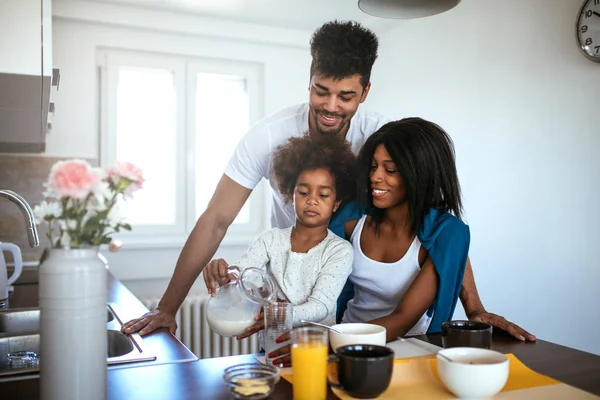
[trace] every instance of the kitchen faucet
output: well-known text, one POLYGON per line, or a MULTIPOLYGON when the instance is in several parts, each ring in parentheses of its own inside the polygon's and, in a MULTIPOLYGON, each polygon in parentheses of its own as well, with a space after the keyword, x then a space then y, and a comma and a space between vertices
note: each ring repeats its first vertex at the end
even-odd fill
POLYGON ((27 234, 30 246, 33 247, 39 246, 39 239, 37 230, 34 219, 34 215, 32 210, 30 206, 24 198, 15 192, 10 190, 4 189, 0 189, 0 198, 4 198, 9 200, 16 204, 21 211, 25 219, 26 227, 27 234))

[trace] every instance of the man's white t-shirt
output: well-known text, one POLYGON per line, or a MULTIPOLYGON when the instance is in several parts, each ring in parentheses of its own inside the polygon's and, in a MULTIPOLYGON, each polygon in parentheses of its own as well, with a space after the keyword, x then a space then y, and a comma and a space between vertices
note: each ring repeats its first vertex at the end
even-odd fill
MULTIPOLYGON (((225 170, 226 175, 239 184, 249 189, 254 189, 263 177, 269 181, 273 195, 271 219, 271 227, 286 228, 292 226, 295 221, 295 213, 291 203, 286 204, 278 190, 271 163, 274 150, 290 138, 304 136, 308 131, 309 103, 303 104, 284 108, 278 112, 259 121, 251 127, 238 144, 234 153, 225 170)), ((349 130, 345 139, 350 142, 352 151, 357 154, 367 138, 389 120, 381 115, 359 106, 358 110, 351 120, 349 130)))

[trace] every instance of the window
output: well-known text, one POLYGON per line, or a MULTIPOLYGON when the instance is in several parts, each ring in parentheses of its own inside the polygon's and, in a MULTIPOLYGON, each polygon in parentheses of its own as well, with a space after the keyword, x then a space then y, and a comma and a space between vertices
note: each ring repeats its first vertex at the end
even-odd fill
MULTIPOLYGON (((109 166, 117 160, 131 161, 143 169, 146 180, 143 190, 136 193, 133 200, 125 203, 128 219, 133 227, 128 239, 140 244, 175 243, 181 245, 205 209, 239 140, 253 122, 260 118, 262 100, 259 83, 261 69, 259 64, 136 53, 113 50, 102 50, 99 54, 101 85, 101 135, 100 158, 102 166, 109 166)), ((264 229, 264 191, 262 183, 254 192, 228 231, 224 242, 242 242, 246 244, 264 229)))
MULTIPOLYGON (((206 208, 213 192, 225 168, 235 146, 249 126, 249 101, 246 89, 246 81, 243 77, 234 75, 223 75, 198 72, 196 76, 196 130, 198 134, 205 132, 203 139, 196 142, 196 171, 203 171, 203 176, 206 184, 196 186, 196 215, 198 218, 206 208), (224 154, 215 157, 215 149, 223 149, 224 154)), ((250 222, 248 205, 246 204, 240 212, 234 223, 244 224, 250 222)))

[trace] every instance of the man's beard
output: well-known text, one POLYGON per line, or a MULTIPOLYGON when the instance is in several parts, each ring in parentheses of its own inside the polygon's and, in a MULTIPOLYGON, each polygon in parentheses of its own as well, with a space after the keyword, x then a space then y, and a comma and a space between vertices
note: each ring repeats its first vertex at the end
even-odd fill
POLYGON ((346 123, 344 120, 346 116, 342 114, 333 114, 318 110, 315 110, 313 116, 314 114, 314 121, 315 127, 319 134, 324 135, 336 135, 340 133, 346 125, 346 123), (333 116, 340 119, 335 125, 331 126, 326 125, 321 123, 319 119, 319 114, 326 116, 333 116))

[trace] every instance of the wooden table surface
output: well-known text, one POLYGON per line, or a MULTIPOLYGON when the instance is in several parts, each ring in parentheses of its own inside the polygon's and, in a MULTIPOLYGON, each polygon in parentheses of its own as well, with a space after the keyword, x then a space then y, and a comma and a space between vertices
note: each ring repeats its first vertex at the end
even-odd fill
MULTIPOLYGON (((232 365, 249 362, 256 362, 255 355, 243 355, 199 360, 191 362, 135 367, 108 371, 108 400, 186 400, 190 399, 227 400, 232 399, 222 378, 223 369, 232 365)), ((580 351, 541 340, 534 343, 522 343, 506 336, 494 334, 492 348, 503 353, 513 353, 531 369, 573 386, 600 396, 600 356, 580 351)), ((39 399, 39 384, 37 379, 9 383, 9 387, 0 385, 1 399, 7 392, 14 395, 18 393, 18 397, 7 397, 18 399, 39 399)), ((276 390, 269 399, 273 400, 292 400, 292 385, 282 379, 277 385, 276 390)), ((441 346, 441 336, 420 336, 419 339, 441 346)), ((328 399, 337 400, 336 396, 329 392, 328 399)))
MULTIPOLYGON (((167 365, 131 370, 110 371, 108 378, 108 399, 203 399, 219 400, 232 399, 222 378, 223 371, 226 367, 246 362, 256 362, 254 355, 245 355, 200 360, 196 362, 178 365, 167 365)), ((492 348, 503 353, 512 353, 533 370, 589 392, 600 395, 600 356, 576 350, 541 340, 534 343, 523 343, 501 334, 494 336, 492 348)), ((292 385, 281 378, 271 398, 273 400, 292 400, 292 385)), ((420 336, 419 339, 441 346, 441 336, 420 336)), ((330 390, 327 399, 338 399, 330 390)))
MULTIPOLYGON (((191 353, 164 329, 146 338, 157 358, 155 362, 131 364, 129 368, 117 369, 109 369, 107 375, 107 399, 112 400, 186 400, 191 399, 214 400, 228 400, 232 399, 222 377, 224 369, 233 365, 249 362, 257 362, 254 355, 235 356, 192 361, 191 353)), ((512 353, 533 370, 565 383, 600 396, 600 356, 584 352, 541 340, 533 343, 520 342, 504 334, 495 332, 493 339, 492 348, 503 353, 512 353)), ((40 399, 39 380, 35 377, 18 381, 0 383, 0 399, 40 399)), ((109 281, 110 295, 109 301, 122 305, 131 318, 144 312, 143 305, 116 280, 110 276, 109 281)), ((292 385, 281 379, 270 400, 292 400, 292 385)), ((431 336, 418 336, 421 340, 441 346, 441 338, 438 334, 431 336)), ((23 300, 29 302, 38 300, 29 293, 23 300)), ((333 393, 329 392, 328 399, 337 400, 333 393)), ((23 302, 20 307, 37 305, 23 302)), ((11 298, 14 305, 18 303, 17 298, 11 298)))

